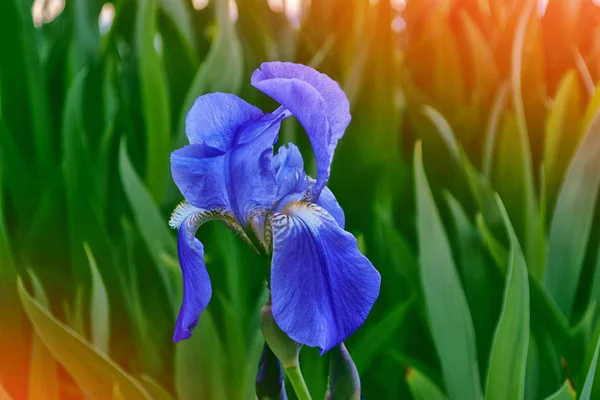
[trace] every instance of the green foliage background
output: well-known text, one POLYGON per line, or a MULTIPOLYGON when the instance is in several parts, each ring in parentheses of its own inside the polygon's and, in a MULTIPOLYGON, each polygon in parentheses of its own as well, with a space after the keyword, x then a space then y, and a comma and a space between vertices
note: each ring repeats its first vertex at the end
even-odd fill
MULTIPOLYGON (((0 399, 234 399, 254 399, 254 381, 263 340, 258 325, 259 310, 266 298, 266 271, 261 260, 222 225, 214 223, 200 229, 215 294, 191 340, 175 345, 170 341, 182 291, 174 233, 167 228, 169 213, 182 198, 169 177, 169 152, 185 144, 182 120, 195 98, 207 92, 233 92, 268 112, 276 105, 249 85, 250 74, 265 60, 291 60, 313 66, 337 80, 350 98, 353 120, 336 153, 330 185, 346 213, 348 229, 359 237, 360 246, 382 275, 381 295, 365 324, 346 344, 360 373, 366 399, 600 399, 600 379, 596 367, 600 343, 600 228, 597 197, 600 180, 600 9, 590 0, 550 0, 545 11, 533 0, 407 0, 405 5, 359 0, 311 0, 297 29, 263 0, 237 0, 237 21, 231 20, 228 0, 211 0, 206 8, 197 11, 188 0, 114 0, 114 19, 108 29, 97 24, 103 0, 67 0, 64 11, 52 21, 34 28, 29 0, 1 0, 0 13, 0 399)), ((327 357, 305 347, 300 362, 313 397, 322 399, 327 388, 327 357)), ((307 139, 296 121, 285 121, 280 142, 297 142, 308 161, 313 156, 307 139)))

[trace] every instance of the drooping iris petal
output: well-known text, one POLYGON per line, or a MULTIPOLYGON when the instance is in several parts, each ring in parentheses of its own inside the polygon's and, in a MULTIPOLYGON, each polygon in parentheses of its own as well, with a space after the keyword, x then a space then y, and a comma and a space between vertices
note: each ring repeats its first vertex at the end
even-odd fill
POLYGON ((320 347, 322 354, 340 343, 362 325, 379 293, 380 276, 368 259, 359 252, 355 237, 343 230, 329 213, 317 205, 297 202, 288 205, 285 209, 271 217, 273 233, 273 254, 271 276, 271 287, 273 315, 279 327, 294 340, 303 344, 320 347))
POLYGON ((245 224, 251 215, 259 210, 270 209, 274 202, 277 188, 274 174, 271 170, 273 144, 278 135, 281 120, 290 114, 284 112, 263 115, 259 109, 257 114, 251 106, 234 96, 221 94, 201 96, 188 115, 187 135, 194 143, 172 153, 171 164, 173 179, 188 202, 196 207, 209 210, 217 208, 229 210, 240 224, 245 224), (232 112, 229 117, 222 112, 232 112), (218 111, 221 104, 224 110, 218 111), (205 116, 204 112, 213 114, 205 116), (248 117, 252 119, 242 120, 248 117))
POLYGON ((345 216, 344 212, 342 208, 339 204, 332 191, 328 187, 324 187, 316 203, 323 208, 335 219, 339 226, 343 229, 345 226, 345 216))
POLYGON ((173 338, 175 342, 189 338, 197 324, 201 313, 208 306, 212 293, 211 284, 204 261, 204 252, 202 243, 195 237, 195 233, 202 224, 211 220, 221 220, 248 243, 250 243, 244 232, 230 213, 225 210, 204 210, 195 207, 183 201, 174 211, 170 219, 169 224, 172 228, 179 229, 178 238, 178 257, 182 271, 183 283, 183 294, 182 305, 179 313, 173 338))
POLYGON ((199 240, 195 238, 196 226, 193 215, 189 215, 181 224, 179 228, 178 239, 178 255, 183 277, 183 298, 174 333, 173 341, 176 342, 189 338, 197 324, 201 313, 206 307, 211 299, 212 291, 210 280, 204 261, 204 253, 203 246, 199 240))
POLYGON ((293 114, 303 126, 309 137, 315 155, 317 166, 317 181, 312 189, 310 199, 315 201, 328 180, 334 152, 338 141, 343 135, 350 121, 349 104, 347 97, 337 83, 326 75, 304 65, 284 62, 271 62, 262 64, 260 68, 253 73, 251 80, 252 85, 277 101, 293 114))

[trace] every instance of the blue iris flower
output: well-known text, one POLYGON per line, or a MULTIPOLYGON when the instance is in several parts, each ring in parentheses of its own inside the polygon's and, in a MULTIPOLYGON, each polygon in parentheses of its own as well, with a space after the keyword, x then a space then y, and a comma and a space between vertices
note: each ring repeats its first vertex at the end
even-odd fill
POLYGON ((172 176, 186 201, 176 208, 170 222, 171 227, 178 228, 178 254, 184 278, 183 299, 174 334, 174 342, 189 338, 212 294, 210 281, 203 259, 203 245, 194 237, 198 227, 207 220, 221 220, 258 251, 272 255, 270 285, 273 316, 279 327, 291 338, 299 343, 320 348, 322 354, 339 344, 363 324, 379 293, 380 276, 367 258, 359 252, 355 238, 344 230, 344 212, 327 186, 335 148, 351 120, 348 99, 337 83, 326 75, 304 65, 279 62, 264 63, 252 75, 251 84, 282 105, 272 113, 265 113, 232 94, 216 93, 201 96, 195 102, 186 118, 186 133, 190 144, 171 153, 172 176), (316 181, 305 174, 302 156, 294 144, 280 147, 274 156, 274 149, 282 120, 293 115, 307 132, 315 156, 317 171, 316 181))

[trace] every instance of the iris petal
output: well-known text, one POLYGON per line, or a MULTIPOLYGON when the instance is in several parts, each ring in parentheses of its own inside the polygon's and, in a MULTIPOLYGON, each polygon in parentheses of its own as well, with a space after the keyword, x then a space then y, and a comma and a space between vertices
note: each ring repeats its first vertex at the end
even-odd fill
POLYGON ((324 187, 316 203, 323 208, 335 219, 339 226, 343 229, 345 226, 345 216, 344 212, 342 208, 339 204, 332 191, 328 187, 324 187))
POLYGON ((278 153, 273 157, 272 168, 275 173, 278 187, 277 192, 277 201, 279 202, 288 195, 296 194, 298 198, 302 197, 308 188, 309 181, 304 171, 304 163, 299 149, 294 144, 290 143, 286 146, 282 146, 278 149, 278 153))
POLYGON ((344 340, 362 325, 379 293, 380 276, 368 259, 359 252, 355 237, 343 230, 329 213, 317 205, 297 202, 288 205, 281 213, 274 214, 271 218, 273 233, 273 254, 271 276, 271 287, 273 315, 280 328, 296 341, 306 345, 320 348, 323 354, 344 340))
POLYGON ((178 255, 182 271, 183 279, 183 298, 174 333, 173 340, 175 342, 189 338, 197 324, 201 313, 209 303, 212 294, 212 290, 209 276, 203 259, 204 255, 203 244, 194 236, 196 229, 192 223, 193 217, 190 216, 184 220, 180 227, 178 235, 178 255))
POLYGON ((252 85, 277 101, 294 115, 303 126, 309 137, 317 163, 317 181, 312 189, 310 200, 316 200, 329 179, 331 163, 338 140, 342 137, 350 121, 349 104, 347 97, 337 83, 326 75, 304 65, 280 62, 262 63, 260 68, 253 73, 251 80, 252 85))
POLYGON ((231 214, 224 210, 205 210, 197 208, 183 201, 174 211, 169 222, 170 227, 179 229, 178 238, 178 257, 182 271, 183 283, 183 294, 182 305, 179 313, 173 338, 175 342, 189 338, 197 324, 201 313, 208 306, 212 293, 210 279, 204 261, 204 251, 202 243, 194 237, 197 230, 203 223, 212 220, 220 220, 249 243, 248 239, 231 214))
POLYGON ((195 102, 186 117, 185 126, 187 136, 191 144, 203 144, 220 150, 224 152, 230 149, 237 137, 241 128, 249 121, 260 118, 263 114, 261 110, 251 105, 233 94, 219 93, 211 93, 199 97, 195 102))
POLYGON ((277 138, 281 120, 290 114, 281 110, 275 114, 264 114, 235 96, 222 94, 201 96, 196 102, 188 115, 186 130, 192 144, 172 153, 171 162, 173 179, 188 202, 201 209, 224 209, 230 211, 241 225, 246 224, 251 215, 257 211, 270 209, 274 202, 277 189, 275 175, 271 169, 273 145, 277 138))

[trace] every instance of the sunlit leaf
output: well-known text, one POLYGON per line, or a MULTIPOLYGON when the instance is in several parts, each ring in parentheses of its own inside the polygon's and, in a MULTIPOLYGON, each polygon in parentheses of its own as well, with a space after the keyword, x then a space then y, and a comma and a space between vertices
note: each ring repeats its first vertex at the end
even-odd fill
MULTIPOLYGON (((519 184, 516 184, 518 208, 506 205, 509 215, 513 214, 513 220, 518 219, 523 221, 522 232, 516 226, 517 234, 524 242, 523 250, 528 267, 539 278, 542 273, 540 237, 540 224, 535 191, 532 157, 522 92, 522 76, 524 49, 528 25, 535 6, 535 1, 527 0, 524 5, 519 18, 512 46, 511 61, 511 85, 513 106, 515 111, 515 120, 516 136, 509 142, 513 147, 508 159, 505 158, 508 150, 500 153, 500 161, 516 163, 520 166, 517 175, 519 184)), ((511 179, 515 180, 515 175, 511 175, 511 179)), ((513 193, 511 200, 515 197, 513 193)))
POLYGON ((4 388, 0 382, 0 400, 13 400, 12 398, 4 388))
POLYGON ((37 334, 53 355, 71 375, 83 390, 91 396, 97 398, 111 398, 113 385, 118 384, 125 398, 130 399, 150 399, 149 395, 132 377, 128 375, 116 364, 105 356, 99 353, 78 334, 55 318, 28 294, 21 280, 18 281, 18 290, 22 304, 37 334))
POLYGON ((575 71, 571 69, 562 79, 556 94, 553 105, 547 120, 545 130, 544 163, 547 189, 548 188, 552 205, 570 159, 578 143, 580 136, 580 128, 576 121, 581 121, 581 91, 579 81, 575 71))
POLYGON ((571 314, 578 286, 593 219, 600 180, 600 113, 587 129, 584 137, 569 167, 559 193, 550 227, 547 264, 544 279, 544 286, 561 311, 569 318, 571 314))
POLYGON ((204 398, 213 400, 227 400, 226 389, 230 384, 225 381, 224 370, 224 361, 225 361, 221 339, 209 309, 205 310, 200 319, 199 323, 190 339, 177 343, 175 351, 175 386, 179 400, 195 400, 199 398, 204 398), (202 385, 198 385, 197 380, 202 376, 202 385))
POLYGON ((150 377, 146 375, 142 375, 141 380, 143 384, 146 389, 151 395, 153 400, 173 400, 173 397, 158 383, 150 377))
MULTIPOLYGON (((32 342, 28 383, 28 399, 35 400, 43 398, 50 400, 58 400, 60 397, 60 389, 58 372, 56 363, 52 355, 47 348, 38 335, 35 332, 32 337, 32 342)), ((35 298, 44 308, 48 309, 49 305, 47 296, 40 282, 34 273, 30 271, 30 275, 35 296, 35 298)))

